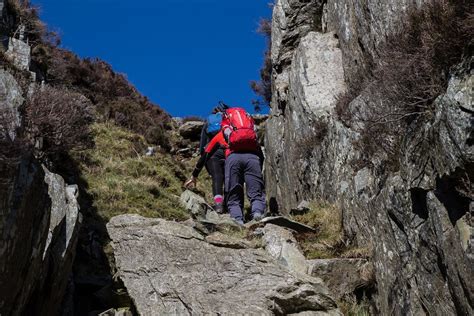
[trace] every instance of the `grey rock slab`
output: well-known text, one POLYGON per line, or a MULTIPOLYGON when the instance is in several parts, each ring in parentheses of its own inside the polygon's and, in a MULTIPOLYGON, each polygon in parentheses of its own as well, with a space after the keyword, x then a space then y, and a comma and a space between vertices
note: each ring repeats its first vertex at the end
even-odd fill
POLYGON ((304 274, 308 273, 308 267, 305 256, 303 254, 293 234, 289 230, 273 224, 267 224, 263 229, 263 240, 265 245, 265 249, 268 253, 291 271, 304 274))
MULTIPOLYGON (((321 183, 317 167, 304 158, 324 154, 321 145, 330 130, 331 120, 337 101, 337 97, 346 90, 344 78, 342 54, 338 46, 338 42, 333 33, 322 34, 312 31, 302 33, 297 45, 293 46, 291 63, 280 72, 274 74, 272 107, 270 117, 266 123, 265 147, 266 151, 265 169, 267 194, 270 200, 275 199, 279 208, 278 212, 285 215, 303 199, 310 200, 312 196, 304 193, 306 183, 321 183)), ((344 144, 330 144, 331 146, 348 147, 353 151, 351 140, 347 139, 344 144)), ((330 157, 338 161, 343 161, 346 150, 341 150, 337 152, 338 157, 330 157)), ((346 131, 338 129, 337 133, 346 131)), ((342 134, 339 138, 348 136, 342 134)))
POLYGON ((231 315, 237 313, 251 315, 267 315, 295 313, 304 311, 338 313, 335 302, 331 299, 325 286, 313 278, 296 276, 279 264, 262 250, 254 249, 232 249, 214 246, 199 238, 183 238, 183 236, 196 236, 191 227, 163 220, 141 218, 136 215, 122 215, 111 219, 107 225, 107 229, 112 241, 118 274, 131 296, 140 315, 231 315))
POLYGON ((291 88, 290 93, 295 99, 295 103, 300 105, 306 112, 295 111, 293 116, 307 115, 308 111, 316 117, 323 116, 332 112, 336 104, 338 95, 346 90, 342 62, 342 53, 339 47, 339 43, 334 33, 329 33, 323 34, 316 32, 310 32, 302 38, 298 47, 295 51, 290 73, 289 83, 291 88))
POLYGON ((53 236, 58 234, 58 230, 62 229, 62 225, 64 225, 64 243, 61 243, 60 253, 64 256, 76 229, 77 229, 76 225, 80 216, 79 209, 79 205, 76 198, 78 191, 77 186, 66 186, 64 179, 58 175, 50 172, 43 166, 45 174, 45 181, 48 186, 48 191, 51 201, 51 212, 48 236, 43 254, 43 259, 46 255, 53 236))
POLYGON ((15 38, 10 38, 8 44, 8 48, 5 54, 6 58, 10 60, 15 66, 21 70, 29 70, 31 58, 31 47, 27 43, 15 38))

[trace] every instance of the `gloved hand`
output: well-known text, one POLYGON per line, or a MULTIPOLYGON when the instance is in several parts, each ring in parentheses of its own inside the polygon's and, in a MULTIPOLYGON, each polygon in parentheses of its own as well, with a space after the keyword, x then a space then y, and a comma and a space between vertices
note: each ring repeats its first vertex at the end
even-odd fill
POLYGON ((191 178, 184 183, 184 187, 187 189, 188 189, 192 188, 196 186, 197 180, 196 178, 192 176, 191 178))

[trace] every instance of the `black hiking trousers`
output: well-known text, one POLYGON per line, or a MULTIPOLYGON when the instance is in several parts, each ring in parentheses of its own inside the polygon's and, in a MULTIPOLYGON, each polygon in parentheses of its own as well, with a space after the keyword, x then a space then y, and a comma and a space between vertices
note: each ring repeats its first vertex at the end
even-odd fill
POLYGON ((212 179, 212 191, 214 197, 219 196, 223 197, 224 193, 225 166, 225 156, 224 149, 220 148, 209 158, 206 164, 206 168, 212 179))

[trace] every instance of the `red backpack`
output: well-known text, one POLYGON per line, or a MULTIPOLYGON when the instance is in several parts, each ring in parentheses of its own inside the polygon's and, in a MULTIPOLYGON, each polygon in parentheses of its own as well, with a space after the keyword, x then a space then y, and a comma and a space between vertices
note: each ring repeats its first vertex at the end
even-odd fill
POLYGON ((222 122, 222 129, 224 132, 227 128, 231 128, 231 132, 228 140, 229 144, 229 149, 233 152, 245 152, 249 151, 253 152, 258 150, 258 146, 257 136, 255 131, 253 118, 242 108, 231 108, 226 110, 222 122))

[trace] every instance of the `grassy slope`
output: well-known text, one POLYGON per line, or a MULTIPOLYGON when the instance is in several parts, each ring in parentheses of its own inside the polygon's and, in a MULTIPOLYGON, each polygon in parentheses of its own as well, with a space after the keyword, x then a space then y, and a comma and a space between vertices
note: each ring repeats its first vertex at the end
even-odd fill
MULTIPOLYGON (((80 165, 89 187, 89 193, 94 197, 94 204, 98 215, 107 221, 114 216, 122 214, 133 213, 148 217, 159 217, 168 219, 181 220, 188 218, 188 214, 179 203, 179 197, 183 190, 182 183, 190 173, 190 164, 181 163, 172 158, 169 154, 158 153, 153 157, 145 157, 143 154, 147 146, 144 137, 110 123, 93 124, 92 130, 96 144, 95 148, 86 151, 86 157, 80 165)), ((200 188, 205 189, 202 184, 208 182, 203 174, 200 188)))

